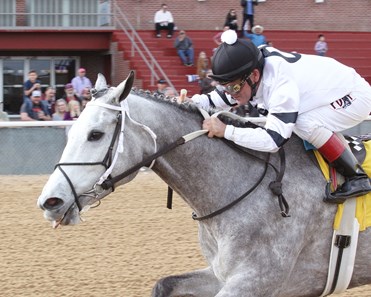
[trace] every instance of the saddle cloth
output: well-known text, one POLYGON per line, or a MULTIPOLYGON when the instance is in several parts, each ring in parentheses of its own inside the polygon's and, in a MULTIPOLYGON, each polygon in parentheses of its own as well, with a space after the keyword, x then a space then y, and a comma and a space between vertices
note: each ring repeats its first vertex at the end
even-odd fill
MULTIPOLYGON (((363 168, 369 177, 371 176, 371 140, 363 141, 361 138, 345 136, 345 138, 348 142, 349 146, 356 157, 362 165, 363 168)), ((360 225, 360 231, 364 231, 371 226, 371 193, 369 193, 360 197, 356 198, 356 217, 360 225)), ((329 173, 329 168, 328 164, 317 150, 313 150, 316 157, 322 172, 328 182, 330 178, 329 173)), ((344 208, 344 204, 339 204, 337 212, 335 216, 333 226, 334 230, 338 230, 340 225, 341 220, 344 208)))

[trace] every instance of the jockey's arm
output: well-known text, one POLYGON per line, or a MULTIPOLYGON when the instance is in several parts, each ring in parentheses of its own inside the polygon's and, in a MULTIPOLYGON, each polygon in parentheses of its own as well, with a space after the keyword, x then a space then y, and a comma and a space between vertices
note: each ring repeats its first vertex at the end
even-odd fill
MULTIPOLYGON (((212 101, 215 106, 215 107, 221 109, 228 110, 231 108, 230 105, 227 105, 216 91, 213 91, 207 94, 198 94, 194 95, 189 99, 193 102, 198 106, 203 109, 207 109, 211 107, 211 103, 212 101)), ((236 102, 229 94, 225 94, 230 104, 235 104, 236 102)))
POLYGON ((288 141, 293 131, 298 114, 299 106, 299 92, 296 86, 291 81, 286 81, 262 96, 269 99, 264 100, 264 105, 268 110, 267 118, 264 127, 254 128, 241 128, 223 124, 219 119, 215 118, 204 120, 203 129, 209 130, 209 137, 217 136, 218 137, 223 137, 236 143, 237 144, 250 149, 267 152, 275 152, 288 141))

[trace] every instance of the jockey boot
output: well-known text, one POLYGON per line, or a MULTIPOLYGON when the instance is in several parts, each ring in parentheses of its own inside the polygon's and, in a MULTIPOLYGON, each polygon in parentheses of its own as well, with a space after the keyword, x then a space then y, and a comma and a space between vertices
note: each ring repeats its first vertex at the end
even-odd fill
POLYGON ((333 134, 329 140, 320 148, 318 150, 340 174, 344 175, 345 182, 333 192, 330 191, 330 182, 327 186, 326 191, 326 196, 323 200, 326 202, 339 204, 344 202, 346 198, 358 197, 366 194, 371 191, 371 186, 369 178, 358 161, 349 149, 348 150, 337 135, 333 134))

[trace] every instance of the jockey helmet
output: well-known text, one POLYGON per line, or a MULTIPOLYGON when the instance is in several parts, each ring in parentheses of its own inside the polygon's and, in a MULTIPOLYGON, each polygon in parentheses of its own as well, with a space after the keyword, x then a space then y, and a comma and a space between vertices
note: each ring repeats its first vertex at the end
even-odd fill
POLYGON ((258 68, 261 72, 264 64, 264 58, 260 50, 249 40, 245 40, 237 39, 237 33, 233 30, 227 30, 221 36, 222 43, 216 51, 212 59, 212 75, 210 75, 213 79, 223 84, 233 81, 242 77, 248 77, 254 69, 258 68))

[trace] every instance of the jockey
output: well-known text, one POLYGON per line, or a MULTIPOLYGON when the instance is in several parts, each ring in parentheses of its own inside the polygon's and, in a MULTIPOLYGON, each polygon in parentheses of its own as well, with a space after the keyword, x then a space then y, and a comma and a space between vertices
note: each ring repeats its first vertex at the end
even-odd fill
POLYGON ((369 178, 350 150, 343 143, 336 133, 350 128, 360 123, 367 118, 371 110, 371 87, 354 69, 346 66, 331 58, 311 55, 284 52, 268 46, 257 47, 247 40, 238 40, 235 31, 229 30, 222 34, 222 43, 215 52, 212 63, 213 79, 219 82, 225 92, 233 97, 240 106, 250 103, 254 106, 258 104, 263 106, 268 112, 265 126, 260 128, 242 128, 226 125, 215 117, 204 120, 203 129, 207 129, 209 137, 223 137, 250 149, 268 152, 275 152, 287 142, 293 132, 316 147, 321 154, 345 177, 345 183, 325 198, 325 202, 338 203, 343 203, 346 198, 361 196, 371 191, 371 186, 369 178))

